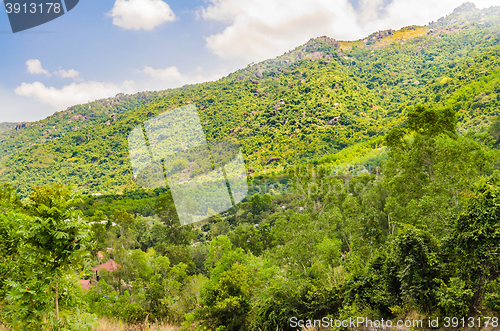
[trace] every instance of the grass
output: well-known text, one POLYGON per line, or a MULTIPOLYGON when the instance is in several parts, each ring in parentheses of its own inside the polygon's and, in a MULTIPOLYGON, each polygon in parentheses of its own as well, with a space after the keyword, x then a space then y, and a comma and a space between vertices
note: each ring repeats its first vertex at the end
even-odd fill
POLYGON ((181 329, 175 326, 162 323, 152 323, 146 322, 142 324, 131 325, 129 324, 125 324, 119 321, 105 318, 100 318, 98 321, 99 326, 93 331, 177 331, 181 329))
MULTIPOLYGON (((105 318, 99 318, 98 321, 99 326, 92 331, 177 331, 181 328, 175 326, 162 323, 150 323, 146 322, 143 324, 139 324, 135 325, 125 324, 119 321, 105 318)), ((0 324, 0 331, 9 331, 6 327, 0 324)))

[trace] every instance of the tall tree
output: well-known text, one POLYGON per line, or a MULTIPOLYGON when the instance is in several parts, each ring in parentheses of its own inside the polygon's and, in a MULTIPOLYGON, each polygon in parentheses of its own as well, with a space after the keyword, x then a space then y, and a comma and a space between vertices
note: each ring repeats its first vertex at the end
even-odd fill
POLYGON ((156 214, 160 219, 164 226, 155 226, 152 230, 154 236, 157 241, 161 241, 168 244, 179 245, 188 245, 193 238, 192 226, 181 226, 177 214, 174 202, 170 192, 158 197, 155 202, 154 209, 156 214))
POLYGON ((408 123, 405 129, 396 128, 390 131, 386 138, 386 143, 389 148, 389 157, 384 170, 385 182, 391 194, 387 201, 386 209, 389 213, 389 217, 397 222, 402 222, 412 224, 424 224, 432 227, 437 231, 451 230, 452 225, 450 221, 452 216, 457 214, 463 197, 463 192, 473 190, 473 179, 485 174, 492 169, 494 154, 490 149, 493 141, 484 136, 472 133, 464 135, 458 135, 455 131, 456 124, 455 113, 450 108, 434 109, 418 106, 408 112, 408 123))
POLYGON ((500 116, 499 116, 495 118, 490 125, 489 129, 489 133, 496 139, 496 145, 498 146, 500 143, 500 116))
POLYGON ((37 261, 39 266, 47 273, 47 277, 52 279, 54 287, 55 309, 56 319, 59 319, 59 290, 58 286, 65 269, 78 263, 79 258, 90 251, 92 247, 92 238, 90 228, 86 221, 81 216, 81 212, 75 209, 74 205, 81 202, 81 198, 70 187, 58 185, 43 187, 35 187, 29 198, 28 211, 33 217, 32 222, 24 226, 20 231, 29 247, 29 251, 37 261))
POLYGON ((469 195, 463 210, 457 218, 455 227, 452 233, 450 244, 454 253, 455 266, 461 279, 465 280, 473 289, 475 304, 480 300, 488 282, 500 277, 500 172, 495 171, 494 175, 479 182, 474 192, 469 195))

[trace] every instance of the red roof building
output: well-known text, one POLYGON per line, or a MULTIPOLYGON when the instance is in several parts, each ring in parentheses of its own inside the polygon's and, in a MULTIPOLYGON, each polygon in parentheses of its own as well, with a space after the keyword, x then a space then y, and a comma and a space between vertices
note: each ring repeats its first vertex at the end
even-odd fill
POLYGON ((108 272, 112 272, 119 268, 120 267, 122 267, 114 261, 113 260, 109 260, 109 261, 91 269, 89 270, 94 271, 95 271, 95 275, 93 276, 93 280, 80 280, 78 281, 82 287, 83 288, 89 291, 92 284, 93 283, 97 283, 99 280, 99 270, 104 269, 108 271, 108 272))
POLYGON ((100 269, 105 269, 109 272, 111 272, 117 269, 121 266, 114 261, 113 260, 109 260, 109 261, 91 269, 90 270, 98 272, 100 269))

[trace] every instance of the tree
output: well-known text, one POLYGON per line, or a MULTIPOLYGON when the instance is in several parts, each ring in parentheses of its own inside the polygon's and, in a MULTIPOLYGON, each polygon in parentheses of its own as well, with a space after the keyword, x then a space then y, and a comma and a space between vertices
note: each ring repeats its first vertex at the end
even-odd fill
POLYGON ((201 293, 201 308, 194 313, 198 315, 210 329, 216 329, 222 326, 229 330, 246 330, 248 326, 246 322, 248 312, 250 311, 250 302, 252 291, 253 281, 249 267, 249 256, 240 248, 233 249, 231 242, 227 236, 221 235, 213 240, 210 244, 208 256, 205 262, 205 267, 208 272, 210 279, 205 282, 201 293))
POLYGON ((453 226, 450 221, 458 212, 462 201, 463 193, 472 189, 473 178, 477 178, 491 170, 495 156, 491 149, 492 141, 480 135, 472 133, 461 135, 455 134, 455 113, 448 108, 438 109, 425 109, 418 105, 408 113, 408 126, 404 129, 392 129, 386 137, 386 143, 389 148, 389 158, 384 168, 384 181, 390 193, 386 206, 386 210, 393 221, 411 224, 424 224, 440 232, 450 230, 453 226))
POLYGON ((63 276, 65 269, 78 265, 78 260, 85 254, 91 251, 92 245, 92 240, 90 228, 86 221, 81 218, 81 212, 75 210, 73 206, 82 200, 70 187, 59 185, 45 187, 35 187, 29 198, 28 211, 33 217, 33 221, 21 226, 21 232, 28 247, 29 252, 37 262, 38 266, 46 273, 47 278, 52 280, 54 287, 55 309, 56 319, 59 319, 59 290, 58 286, 63 276))
POLYGON ((248 252, 251 252, 255 255, 260 255, 263 249, 263 245, 262 241, 260 237, 260 232, 256 230, 254 226, 245 223, 239 225, 235 230, 229 233, 229 237, 232 243, 235 247, 239 247, 243 249, 248 252))
POLYGON ((465 280, 474 291, 474 298, 477 302, 484 292, 487 283, 494 280, 500 276, 500 249, 499 245, 500 239, 500 172, 496 171, 492 177, 483 180, 478 183, 475 192, 469 194, 464 209, 456 219, 456 224, 453 230, 450 243, 454 258, 455 267, 461 279, 465 280))
POLYGON ((435 290, 437 286, 435 279, 439 274, 438 246, 436 241, 429 232, 417 229, 411 226, 407 226, 400 231, 391 244, 391 254, 387 263, 392 266, 392 275, 396 276, 398 285, 396 291, 393 295, 402 297, 404 301, 425 312, 431 312, 436 300, 435 295, 435 290))
POLYGON ((500 143, 500 116, 499 116, 494 119, 489 128, 489 133, 495 138, 497 147, 500 143))
MULTIPOLYGON (((314 278, 319 279, 325 275, 325 271, 328 266, 334 266, 338 264, 341 253, 341 241, 336 238, 336 225, 342 222, 342 216, 338 208, 333 207, 323 212, 300 213, 290 210, 285 213, 284 217, 277 217, 272 236, 276 239, 276 247, 273 248, 271 255, 275 260, 276 264, 282 266, 287 272, 287 276, 305 279, 314 278)), ((349 233, 346 236, 346 240, 350 240, 349 233)))
POLYGON ((174 202, 170 192, 158 197, 156 200, 154 205, 155 213, 160 219, 163 224, 156 224, 152 229, 152 239, 156 242, 162 242, 166 244, 181 245, 188 245, 194 237, 191 225, 181 226, 178 218, 174 202))
POLYGON ((16 194, 14 188, 9 184, 2 184, 0 187, 0 207, 6 207, 10 209, 15 209, 19 210, 21 206, 21 202, 18 194, 16 194))
POLYGON ((456 130, 457 121, 455 113, 449 106, 441 109, 426 108, 421 105, 417 105, 415 108, 409 111, 407 116, 408 120, 407 128, 412 131, 429 137, 436 136, 445 133, 445 134, 454 135, 456 130))

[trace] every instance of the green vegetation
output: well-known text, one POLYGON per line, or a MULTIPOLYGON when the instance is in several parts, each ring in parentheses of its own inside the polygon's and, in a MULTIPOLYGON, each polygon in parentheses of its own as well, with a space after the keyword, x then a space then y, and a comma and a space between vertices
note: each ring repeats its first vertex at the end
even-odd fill
POLYGON ((17 125, 17 123, 13 123, 5 122, 4 123, 0 123, 0 133, 7 131, 13 128, 17 125))
MULTIPOLYGON (((38 123, 1 133, 4 155, 0 169, 4 183, 0 191, 0 321, 14 330, 92 330, 98 317, 132 323, 169 322, 188 330, 295 330, 289 319, 304 320, 366 318, 373 320, 424 319, 448 316, 490 318, 488 327, 497 328, 500 311, 500 83, 499 6, 480 11, 465 4, 449 16, 427 26, 373 34, 364 41, 340 42, 321 36, 280 57, 252 65, 218 81, 152 94, 147 98, 123 95, 122 112, 109 120, 109 100, 92 103, 99 117, 75 130, 64 124, 57 139, 44 140, 35 133, 72 114, 66 111, 38 123), (250 174, 248 195, 241 203, 219 215, 188 226, 180 226, 170 189, 145 190, 133 181, 126 137, 136 126, 152 117, 187 103, 197 103, 208 141, 227 140, 241 144, 250 174), (89 270, 111 259, 117 264, 111 269, 89 270), (90 290, 82 290, 76 279, 91 280, 90 290), (60 183, 71 184, 87 195, 82 197, 60 183)), ((186 173, 196 168, 186 159, 175 164, 176 171, 186 173)), ((74 107, 83 117, 89 105, 74 107)))
POLYGON ((96 317, 85 312, 82 290, 77 282, 78 277, 77 270, 83 267, 85 255, 88 255, 92 247, 90 226, 80 216, 80 212, 72 208, 78 197, 66 187, 59 186, 35 188, 26 204, 22 204, 12 192, 12 187, 4 186, 1 193, 0 209, 2 246, 1 251, 1 266, 2 278, 1 289, 3 305, 2 322, 16 330, 91 330, 96 317))
POLYGON ((2 188, 2 288, 4 307, 1 320, 15 329, 39 330, 54 324, 62 330, 90 330, 99 316, 135 323, 151 320, 161 320, 182 325, 185 330, 292 330, 289 319, 315 320, 325 317, 340 319, 367 316, 372 319, 404 319, 410 316, 431 317, 499 316, 498 284, 500 275, 499 245, 500 235, 500 174, 498 163, 500 152, 492 135, 498 118, 482 132, 457 133, 456 112, 451 108, 427 108, 419 105, 410 109, 404 127, 392 129, 384 138, 388 159, 370 172, 351 173, 317 164, 309 164, 301 170, 255 178, 252 184, 289 185, 285 191, 269 188, 270 194, 255 194, 237 208, 193 226, 180 226, 169 190, 128 191, 117 199, 114 206, 125 206, 139 212, 133 215, 122 209, 109 210, 94 203, 105 196, 88 198, 84 203, 65 186, 36 187, 24 203, 9 185, 2 188), (116 270, 100 270, 98 283, 89 271, 90 267, 112 258, 118 265, 116 270), (84 293, 76 282, 77 274, 93 281, 90 291, 84 293), (82 219, 82 212, 71 207, 83 209, 91 223, 82 219), (153 209, 152 216, 140 215, 140 211, 148 212, 153 209), (15 262, 16 272, 9 269, 15 262))
MULTIPOLYGON (((122 95, 88 104, 75 106, 36 123, 26 123, 25 127, 0 133, 0 169, 3 181, 13 184, 24 197, 31 187, 64 181, 77 187, 85 194, 118 194, 128 188, 134 190, 138 188, 134 181, 128 151, 128 134, 138 125, 150 118, 187 103, 196 103, 208 141, 232 140, 242 146, 247 165, 258 173, 265 173, 309 160, 332 157, 345 149, 383 136, 391 127, 404 125, 405 111, 418 103, 427 107, 448 106, 457 111, 458 131, 479 130, 487 125, 492 117, 499 115, 499 62, 498 7, 480 11, 466 6, 440 22, 416 29, 409 27, 385 36, 378 32, 375 43, 339 42, 326 37, 317 38, 279 57, 249 66, 215 82, 200 84, 163 92, 146 92, 131 96, 122 95), (268 163, 273 157, 280 160, 268 163)), ((368 153, 378 146, 364 147, 363 153, 368 153)))

